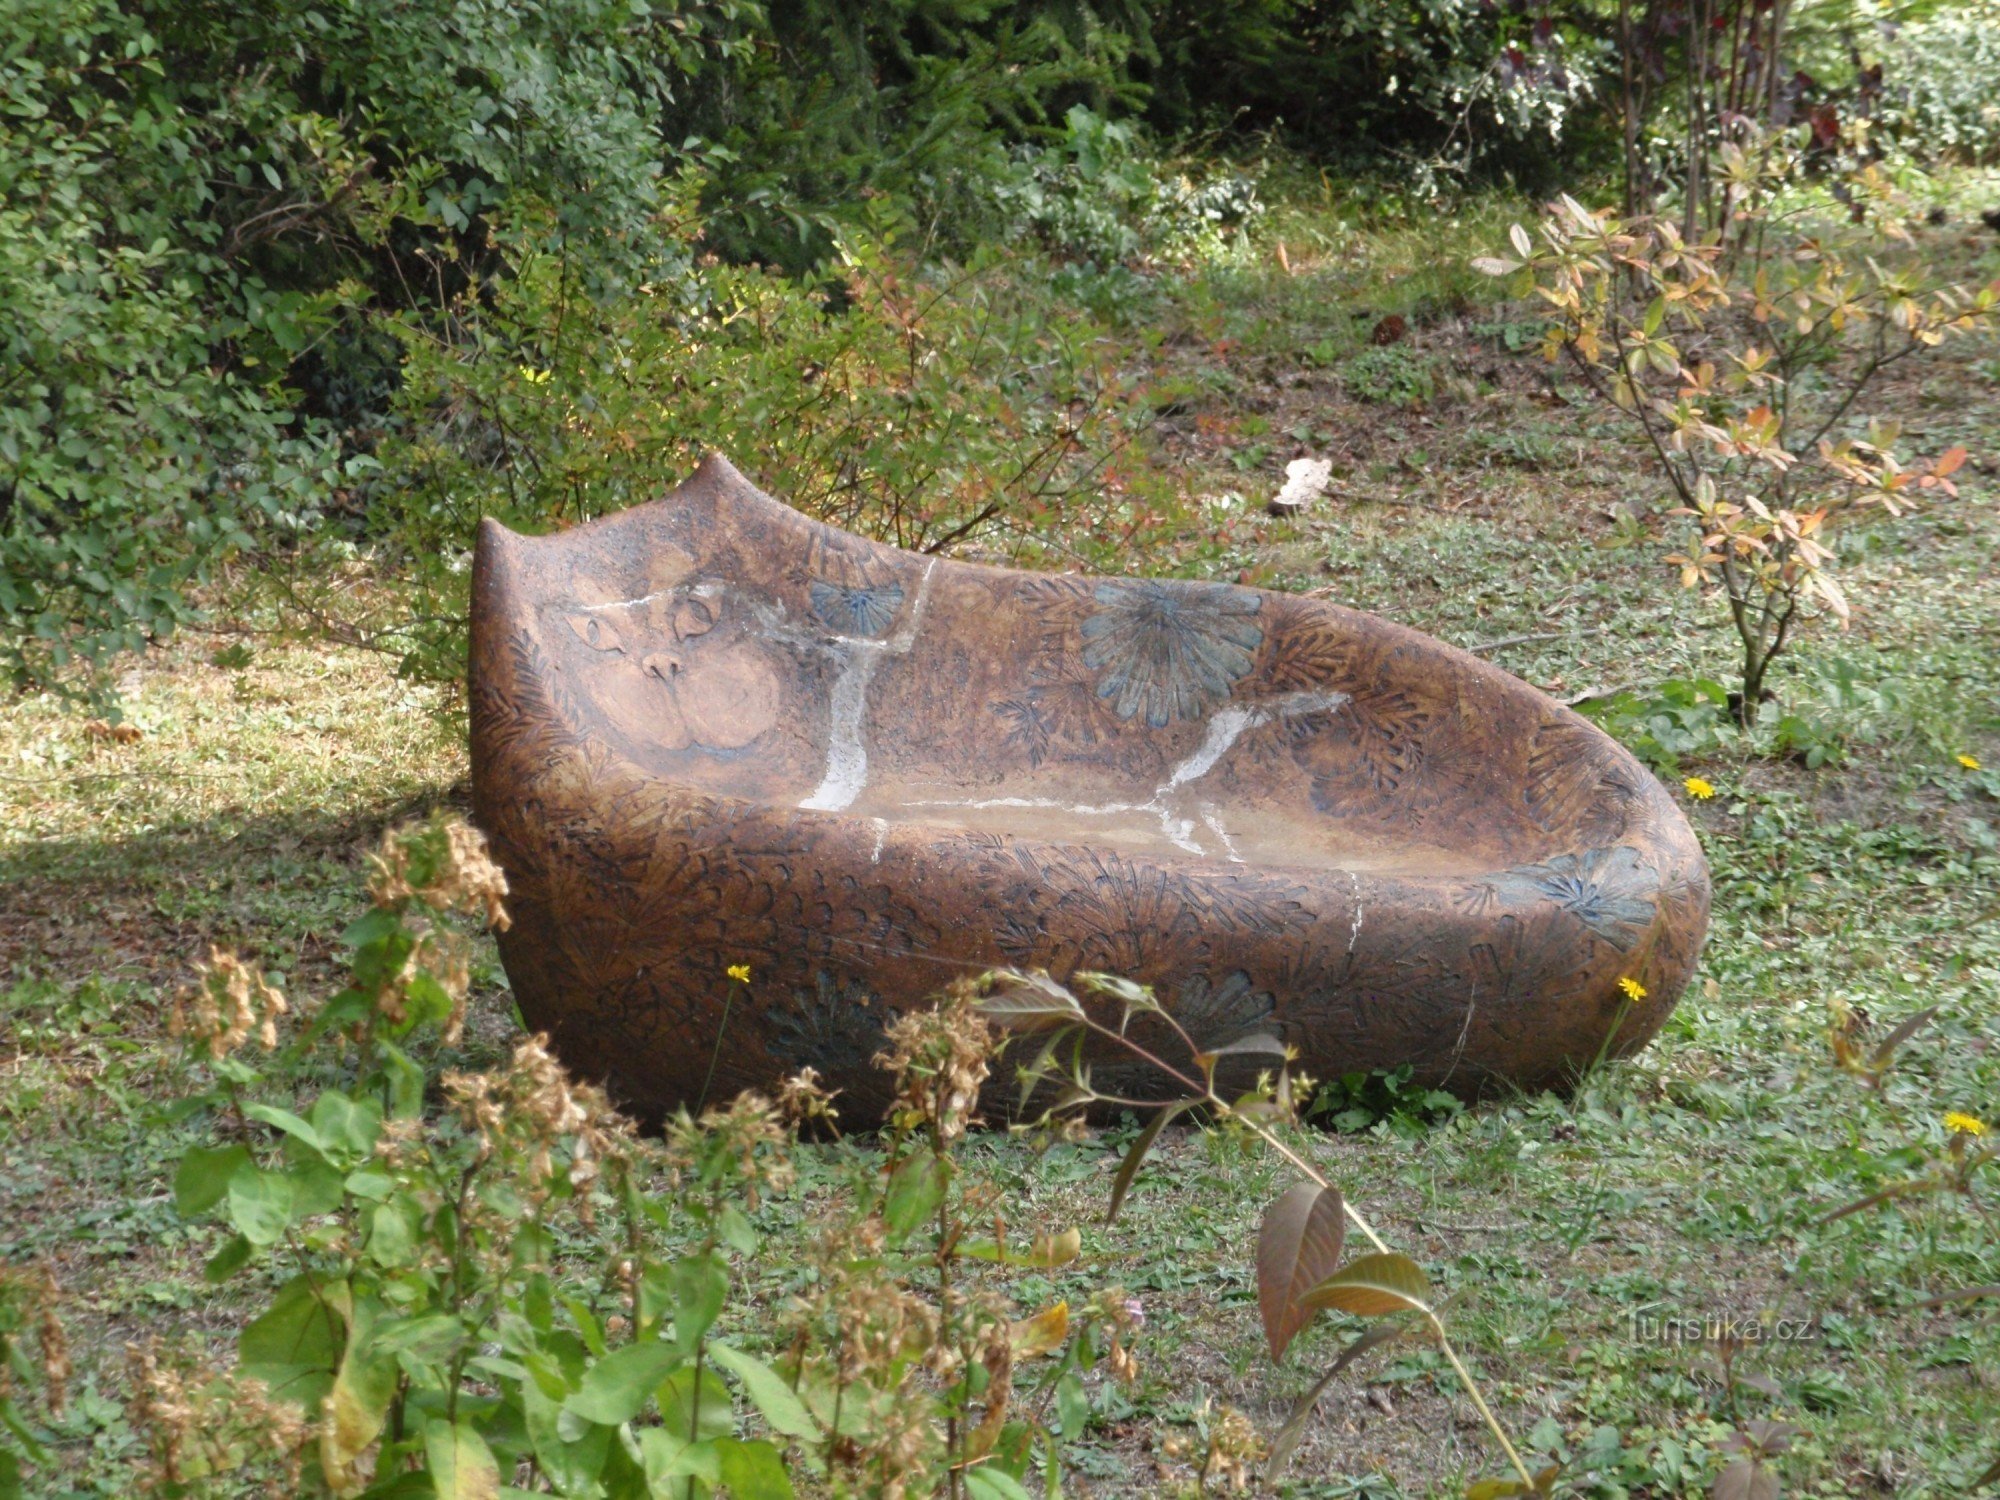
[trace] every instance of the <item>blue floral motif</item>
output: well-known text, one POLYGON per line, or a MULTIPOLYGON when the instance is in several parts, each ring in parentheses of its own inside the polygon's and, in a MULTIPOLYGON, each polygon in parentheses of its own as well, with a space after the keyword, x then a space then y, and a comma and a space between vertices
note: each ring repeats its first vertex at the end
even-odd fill
POLYGON ((1098 608, 1082 623, 1083 661, 1098 674, 1098 697, 1110 700, 1119 718, 1130 719, 1143 711, 1147 725, 1160 729, 1175 720, 1199 720, 1227 699, 1235 683, 1249 671, 1264 631, 1253 618, 1262 603, 1255 593, 1223 587, 1199 587, 1146 581, 1099 584, 1094 595, 1098 608))
POLYGON ((1516 867, 1499 878, 1502 886, 1523 886, 1575 916, 1584 926, 1622 952, 1629 950, 1657 912, 1658 879, 1631 846, 1615 845, 1557 857, 1541 864, 1516 867))
POLYGON ((893 583, 872 587, 844 585, 815 579, 811 582, 809 592, 811 611, 822 623, 840 634, 874 638, 886 633, 906 597, 901 584, 893 583))

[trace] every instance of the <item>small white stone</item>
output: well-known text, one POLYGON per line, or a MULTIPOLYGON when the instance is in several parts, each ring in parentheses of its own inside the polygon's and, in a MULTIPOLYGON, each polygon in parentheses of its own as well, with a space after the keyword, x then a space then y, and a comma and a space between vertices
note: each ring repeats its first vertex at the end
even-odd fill
POLYGON ((1267 507, 1271 514, 1281 516, 1294 514, 1319 497, 1331 483, 1331 460, 1303 458, 1291 461, 1287 466, 1285 483, 1267 507))

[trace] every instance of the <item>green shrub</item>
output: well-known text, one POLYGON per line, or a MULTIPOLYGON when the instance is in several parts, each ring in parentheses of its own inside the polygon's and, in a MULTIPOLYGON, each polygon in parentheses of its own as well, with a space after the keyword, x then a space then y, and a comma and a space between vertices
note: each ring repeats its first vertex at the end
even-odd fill
POLYGON ((1343 383, 1351 394, 1363 401, 1409 407, 1423 405, 1436 395, 1438 374, 1431 358, 1406 345, 1393 344, 1363 350, 1347 361, 1342 368, 1343 383))
POLYGON ((1928 163, 1950 161, 1985 164, 2000 158, 2000 10, 1988 3, 1944 11, 1898 28, 1882 49, 1884 88, 1878 111, 1879 129, 1917 161, 1928 163))
MULTIPOLYGON (((447 340, 413 319, 398 325, 407 342, 402 434, 379 450, 382 471, 371 486, 370 523, 418 590, 417 625, 383 637, 415 674, 452 682, 462 675, 467 551, 481 515, 535 532, 652 500, 711 449, 723 452, 772 492, 810 515, 911 549, 937 551, 969 542, 1031 551, 1061 535, 1065 549, 1107 563, 1171 512, 1140 466, 1111 467, 1151 420, 1151 410, 1097 327, 1019 286, 1037 267, 990 254, 973 266, 914 271, 884 242, 856 239, 843 244, 842 308, 771 272, 711 264, 692 279, 648 285, 620 304, 564 301, 566 271, 559 257, 536 257, 447 340)), ((293 583, 295 599, 312 607, 327 570, 307 554, 293 583)))
POLYGON ((168 634, 189 614, 185 590, 215 556, 244 539, 260 519, 309 507, 332 455, 310 436, 293 436, 281 394, 246 346, 291 336, 306 313, 245 282, 236 315, 224 328, 246 352, 219 355, 207 260, 172 234, 171 217, 148 194, 173 191, 147 169, 201 154, 199 128, 157 100, 169 69, 139 21, 90 0, 49 0, 11 13, 0 54, 0 307, 0 557, 0 670, 16 687, 76 683, 74 671, 168 634), (150 151, 135 163, 134 139, 144 136, 150 151))
POLYGON ((1255 180, 1239 172, 1216 171, 1198 182, 1173 171, 1151 152, 1136 125, 1108 120, 1079 105, 1067 112, 1064 137, 1058 145, 1022 152, 1019 175, 996 186, 996 195, 1013 227, 1034 235, 1051 254, 1105 268, 1139 260, 1187 261, 1213 258, 1245 233, 1263 212, 1255 180))
POLYGON ((503 879, 465 824, 439 819, 386 836, 371 866, 371 909, 346 932, 351 979, 287 1044, 288 1002, 233 954, 214 953, 174 1012, 196 1093, 186 1103, 215 1127, 179 1164, 174 1201, 188 1219, 218 1219, 226 1237, 206 1267, 211 1283, 253 1274, 277 1289, 238 1333, 232 1367, 169 1345, 135 1351, 133 1421, 147 1448, 140 1484, 157 1496, 207 1495, 254 1480, 298 1496, 551 1494, 697 1499, 725 1490, 738 1500, 791 1497, 794 1475, 834 1492, 1015 1498, 1061 1475, 1061 1445, 1089 1420, 1091 1371, 1131 1376, 1134 1313, 1117 1286, 1071 1304, 1047 1299, 1047 1274, 1078 1259, 1076 1231, 1010 1244, 988 1210, 999 1191, 959 1154, 993 1047, 968 992, 892 1023, 879 1064, 896 1074, 899 1104, 875 1144, 835 1145, 828 1154, 841 1190, 810 1231, 810 1272, 775 1313, 743 1296, 765 1249, 757 1219, 795 1183, 797 1130, 832 1127, 838 1114, 811 1072, 667 1123, 661 1139, 640 1136, 597 1089, 569 1079, 538 1037, 520 1041, 503 1069, 472 1074, 449 1067, 464 1016, 471 959, 465 919, 505 926, 503 879))

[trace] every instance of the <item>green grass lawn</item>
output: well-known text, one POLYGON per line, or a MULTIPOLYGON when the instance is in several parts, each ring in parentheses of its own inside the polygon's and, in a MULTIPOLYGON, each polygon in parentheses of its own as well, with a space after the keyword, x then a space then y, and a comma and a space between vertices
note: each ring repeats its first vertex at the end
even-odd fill
MULTIPOLYGON (((1971 448, 1962 498, 1844 544, 1853 628, 1814 627, 1779 677, 1781 735, 1625 716, 1718 790, 1689 808, 1716 875, 1713 926, 1698 975, 1662 1035, 1638 1058, 1601 1069, 1573 1093, 1491 1101, 1455 1114, 1389 1104, 1364 1128, 1301 1137, 1307 1152, 1456 1298, 1449 1317, 1512 1430, 1592 1495, 1705 1495, 1734 1423, 1769 1416, 1801 1429, 1775 1467, 1788 1495, 1952 1494, 2000 1455, 2000 1300, 1915 1305, 1957 1287, 2000 1282, 2000 1233, 1984 1205, 1946 1194, 1818 1223, 1829 1210, 1902 1179, 1945 1143, 1945 1110, 2000 1119, 2000 517, 2000 347, 1986 338, 1953 344, 1881 393, 1915 449, 1971 448), (1874 1091, 1832 1067, 1826 1028, 1837 1001, 1881 1034, 1911 1012, 1942 1007, 1874 1091), (1736 1353, 1644 1337, 1646 1319, 1675 1314, 1809 1321, 1808 1337, 1736 1353)), ((132 738, 115 738, 42 699, 9 705, 0 733, 0 1260, 47 1259, 68 1292, 77 1377, 49 1493, 128 1494, 125 1345, 156 1334, 228 1343, 253 1293, 201 1279, 219 1231, 178 1219, 168 1179, 192 1128, 166 1114, 178 1073, 163 1044, 165 1000, 211 944, 239 947, 282 975, 294 996, 325 995, 361 893, 361 857, 385 826, 465 796, 464 750, 445 707, 364 652, 266 637, 222 594, 217 634, 190 634, 133 662, 123 685, 132 738)), ((1378 611, 1472 649, 1564 699, 1729 673, 1730 643, 1718 608, 1676 588, 1657 533, 1660 490, 1622 429, 1552 386, 1516 320, 1460 269, 1506 222, 1496 211, 1371 232, 1304 209, 1273 226, 1288 246, 1177 288, 1145 354, 1180 397, 1159 416, 1154 455, 1193 497, 1183 538, 1132 568, 1240 578, 1378 611), (1334 459, 1334 489, 1297 521, 1266 519, 1261 504, 1301 452, 1334 459), (1407 332, 1377 348, 1369 334, 1393 313, 1407 332)), ((968 1150, 1004 1187, 1013 1225, 1083 1228, 1084 1262, 1048 1275, 1050 1297, 1120 1281, 1145 1302, 1140 1381, 1098 1389, 1091 1430, 1071 1451, 1070 1494, 1143 1495, 1193 1488, 1194 1471, 1169 1443, 1210 1402, 1240 1407, 1268 1437, 1352 1330, 1322 1319, 1275 1369, 1264 1354, 1251 1269, 1257 1218, 1286 1175, 1240 1142, 1171 1130, 1112 1228, 1101 1219, 1129 1127, 1040 1153, 996 1132, 968 1150)), ((1283 1484, 1298 1496, 1457 1494, 1499 1460, 1439 1356, 1412 1340, 1369 1356, 1330 1388, 1283 1484)), ((811 1200, 834 1180, 808 1169, 796 1197, 767 1204, 753 1301, 787 1287, 811 1200)), ((491 947, 482 954, 466 1065, 497 1059, 516 1027, 491 947)), ((2000 262, 1978 226, 1934 230, 1936 255, 1990 278, 2000 262)))

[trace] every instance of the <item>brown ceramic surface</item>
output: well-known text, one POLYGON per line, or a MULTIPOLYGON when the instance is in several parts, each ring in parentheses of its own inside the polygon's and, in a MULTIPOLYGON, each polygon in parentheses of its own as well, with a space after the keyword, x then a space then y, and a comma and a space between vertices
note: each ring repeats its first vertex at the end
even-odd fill
MULTIPOLYGON (((1498 669, 1416 632, 1320 601, 1219 584, 1035 574, 914 556, 808 521, 714 458, 668 498, 546 539, 519 538, 489 520, 479 536, 473 603, 472 748, 476 811, 513 886, 502 954, 523 1014, 570 1063, 649 1116, 695 1100, 714 1061, 713 1099, 811 1064, 844 1093, 849 1120, 866 1119, 884 1091, 871 1062, 884 1021, 957 975, 999 965, 1105 970, 1150 983, 1204 1045, 1275 1030, 1315 1076, 1413 1063, 1421 1080, 1469 1092, 1496 1078, 1534 1087, 1651 1037, 1687 980, 1705 930, 1710 882, 1696 839, 1658 781, 1599 730, 1498 669), (718 1040, 732 964, 754 971, 718 1040), (1647 988, 1634 1006, 1619 991, 1622 976, 1647 988)), ((1107 1056, 1099 1083, 1146 1090, 1152 1082, 1107 1056)))

